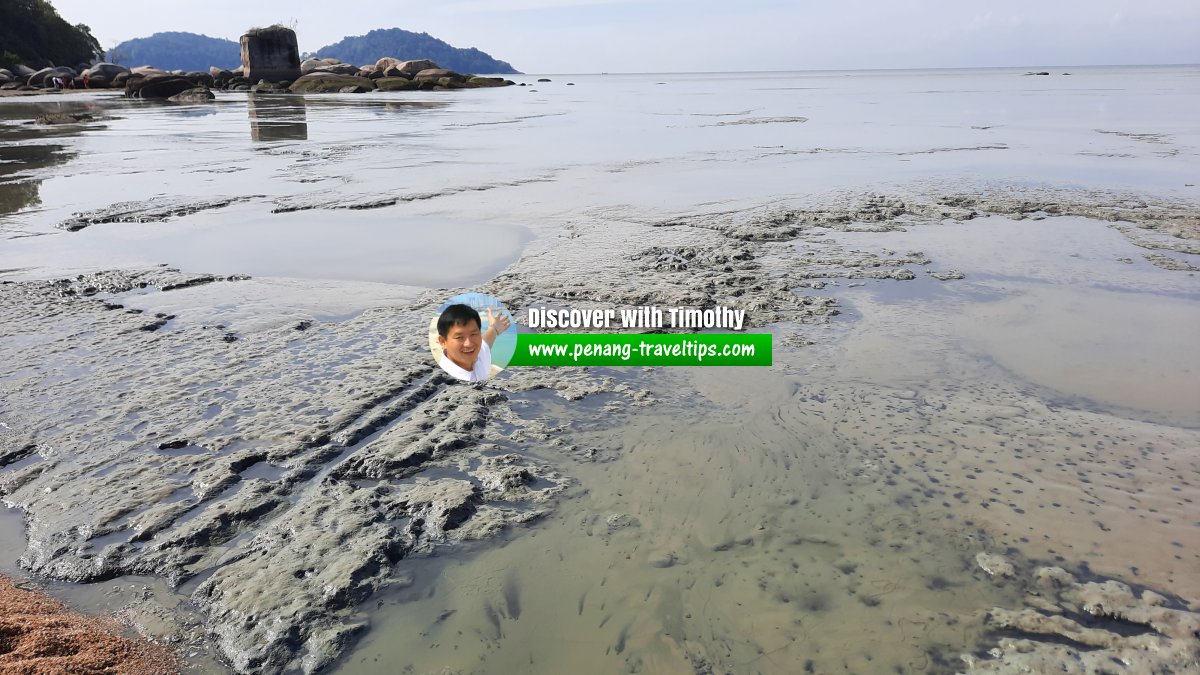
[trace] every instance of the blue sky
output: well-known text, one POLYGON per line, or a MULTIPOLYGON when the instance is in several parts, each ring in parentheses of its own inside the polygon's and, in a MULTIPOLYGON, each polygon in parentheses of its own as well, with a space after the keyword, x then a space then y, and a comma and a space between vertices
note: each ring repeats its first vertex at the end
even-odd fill
POLYGON ((1009 0, 1001 3, 970 0, 911 0, 901 3, 878 0, 809 1, 745 0, 738 2, 703 0, 446 0, 430 4, 338 3, 311 0, 247 3, 242 0, 209 0, 203 3, 164 3, 160 0, 50 0, 68 22, 88 24, 106 49, 124 40, 164 31, 187 31, 236 40, 247 28, 280 23, 295 26, 303 52, 375 29, 397 27, 430 34, 458 47, 476 47, 529 73, 650 72, 1131 64, 1200 63, 1200 3, 1195 0, 1009 0))

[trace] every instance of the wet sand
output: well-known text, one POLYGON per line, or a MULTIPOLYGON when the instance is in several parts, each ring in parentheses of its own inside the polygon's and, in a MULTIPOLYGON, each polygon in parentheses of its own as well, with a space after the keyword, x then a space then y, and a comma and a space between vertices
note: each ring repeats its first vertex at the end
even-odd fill
MULTIPOLYGON (((376 336, 427 333, 424 295, 315 327, 238 318, 222 328, 183 316, 133 314, 121 304, 166 304, 170 295, 251 282, 157 271, 139 275, 99 275, 57 284, 8 283, 10 379, 24 384, 7 397, 5 499, 31 512, 24 565, 50 576, 98 581, 155 568, 199 605, 218 648, 238 671, 293 663, 287 646, 232 627, 263 613, 291 623, 307 643, 308 665, 362 673, 387 668, 560 672, 585 653, 598 673, 616 670, 747 672, 951 671, 959 657, 995 640, 988 607, 1021 608, 1027 585, 989 577, 974 560, 983 552, 1006 553, 1027 576, 1039 562, 1156 588, 1180 607, 1197 593, 1196 524, 1186 517, 1197 491, 1191 347, 1196 279, 1189 273, 1124 262, 1137 247, 1102 221, 1061 219, 831 227, 818 222, 775 243, 776 222, 749 213, 697 218, 697 225, 635 226, 638 248, 653 253, 687 227, 702 254, 683 253, 686 268, 657 266, 660 254, 589 260, 557 246, 564 276, 612 280, 597 287, 564 283, 534 248, 492 284, 519 308, 533 301, 635 303, 657 277, 662 299, 710 297, 706 279, 774 321, 778 364, 771 370, 525 371, 477 390, 436 378, 422 340, 379 341, 376 336), (1082 267, 1102 289, 1080 290, 1070 264, 1045 269, 1039 260, 987 266, 969 257, 991 237, 1010 235, 1047 236, 1043 257, 1060 256, 1048 244, 1078 232, 1100 249, 1082 267), (1098 397, 1108 380, 1151 372, 1170 395, 1141 397, 1135 389, 1098 397), (1089 365, 1077 376, 1020 343, 1052 337, 1061 353, 1089 365), (512 541, 434 560, 421 557, 450 544, 507 535, 512 541), (98 417, 86 381, 95 389, 124 388, 126 403, 98 417), (310 615, 309 575, 344 589, 310 615), (905 281, 896 271, 952 268, 964 279, 905 281), (39 398, 86 426, 25 414, 39 398), (1135 369, 1111 355, 1153 339, 1135 369), (780 265, 767 263, 799 245, 818 254, 780 265), (131 479, 162 488, 123 494, 110 488, 131 479), (762 284, 731 265, 778 274, 779 283, 762 284), (156 364, 135 380, 117 364, 147 361, 156 364), (1103 304, 1105 330, 1067 316, 1099 312, 1103 304), (927 244, 920 253, 892 250, 893 239, 927 244), (49 335, 54 370, 37 371, 49 335), (162 380, 191 394, 163 400, 162 380), (785 303, 782 292, 823 278, 785 303), (356 604, 373 596, 382 606, 365 614, 356 604), (54 449, 90 447, 72 460, 54 449), (291 410, 291 429, 269 410, 291 410), (1147 319, 1166 323, 1142 338, 1147 319), (131 450, 103 450, 114 437, 131 450)), ((573 247, 595 248, 591 237, 632 239, 598 222, 574 228, 573 247)))
MULTIPOLYGON (((1137 248, 1102 222, 1065 218, 1028 223, 998 218, 971 224, 946 223, 836 236, 841 244, 886 251, 902 240, 965 272, 965 279, 907 288, 912 282, 844 280, 826 290, 848 314, 830 324, 772 326, 781 350, 771 371, 712 369, 634 373, 662 403, 619 420, 616 433, 576 423, 572 436, 611 450, 605 461, 566 466, 582 488, 538 529, 503 546, 415 571, 415 589, 395 593, 343 673, 374 673, 385 664, 418 672, 692 672, 953 672, 965 667, 959 657, 996 643, 989 607, 1024 607, 1035 585, 1022 579, 992 579, 975 560, 983 551, 1008 555, 1022 578, 1041 565, 1065 566, 1085 578, 1113 578, 1170 593, 1181 608, 1200 597, 1197 523, 1190 517, 1199 494, 1196 353, 1188 338, 1200 328, 1195 278, 1122 261, 1137 248), (1038 251, 1036 260, 980 256, 992 241, 1016 237, 1038 251), (1146 396, 1137 388, 1107 389, 1097 382, 1148 375, 1163 394, 1146 396), (1082 236, 1097 259, 1078 263, 1099 290, 1078 288, 1070 253, 1087 254, 1073 238, 1082 236), (1099 315, 1103 328, 1075 317, 1099 315), (1135 364, 1112 355, 1138 353, 1135 364), (1020 348, 1032 338, 1045 349, 1020 348)), ((563 406, 530 400, 528 409, 551 418, 582 417, 563 406)))
POLYGON ((52 675, 88 672, 119 672, 134 675, 165 675, 179 672, 179 657, 172 650, 141 637, 127 637, 119 624, 113 620, 87 616, 71 610, 34 587, 0 576, 0 653, 0 673, 11 675, 30 673, 52 675))

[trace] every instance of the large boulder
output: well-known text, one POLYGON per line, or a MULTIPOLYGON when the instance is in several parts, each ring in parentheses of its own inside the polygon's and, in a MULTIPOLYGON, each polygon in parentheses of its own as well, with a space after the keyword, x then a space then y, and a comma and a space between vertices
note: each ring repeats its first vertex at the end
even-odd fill
POLYGON ((43 83, 45 78, 54 74, 54 69, 46 67, 36 71, 25 78, 25 83, 31 86, 38 87, 46 86, 43 83))
POLYGON ((135 67, 130 69, 130 72, 135 75, 147 76, 158 75, 166 75, 171 74, 166 71, 148 65, 135 67))
POLYGON ((467 78, 463 75, 451 70, 438 68, 432 68, 418 71, 413 78, 419 81, 428 80, 435 81, 445 79, 452 81, 464 82, 467 78))
POLYGON ((214 86, 222 88, 227 87, 231 80, 233 80, 235 76, 230 70, 211 67, 209 73, 213 78, 214 86))
POLYGON ((325 61, 317 59, 306 59, 300 63, 300 70, 302 75, 306 75, 321 67, 328 65, 325 61))
POLYGON ((431 69, 438 69, 441 67, 434 62, 429 60, 411 60, 401 62, 393 66, 399 69, 401 76, 412 78, 421 71, 431 69))
POLYGON ((241 60, 245 76, 253 82, 264 80, 275 82, 286 80, 291 82, 301 76, 299 52, 295 32, 288 28, 276 25, 266 28, 251 30, 241 37, 241 60))
POLYGON ((275 83, 271 83, 263 80, 250 87, 251 93, 287 93, 287 88, 275 83))
POLYGON ((186 77, 198 86, 209 88, 215 86, 215 77, 209 73, 197 71, 186 72, 185 77, 186 77))
POLYGON ((27 78, 36 72, 36 70, 22 64, 17 64, 13 66, 12 71, 17 78, 27 78))
POLYGON ((167 100, 172 102, 181 103, 206 103, 214 100, 215 96, 208 87, 201 86, 191 88, 171 96, 167 100))
POLYGON ((12 82, 16 79, 11 71, 4 69, 0 69, 0 84, 3 84, 12 82))
POLYGON ((185 77, 171 74, 163 74, 129 79, 126 84, 125 91, 125 97, 130 98, 157 99, 166 99, 191 89, 195 88, 195 84, 185 77))
POLYGON ((52 68, 54 75, 67 79, 72 79, 78 75, 77 71, 74 68, 63 66, 52 68))
POLYGON ((358 67, 348 64, 342 64, 324 64, 313 69, 309 72, 327 73, 331 73, 339 75, 356 76, 359 72, 358 67))
POLYGON ((376 88, 375 81, 362 77, 342 75, 318 71, 300 77, 291 84, 288 89, 293 93, 331 93, 338 92, 347 87, 361 87, 367 90, 372 90, 376 88))
POLYGON ((102 62, 94 65, 83 71, 82 75, 87 76, 90 81, 97 78, 103 78, 109 82, 115 79, 119 74, 132 72, 128 68, 115 64, 106 62, 102 62))
POLYGON ((402 91, 415 90, 419 88, 420 83, 414 80, 402 77, 382 77, 374 81, 379 91, 402 91))
POLYGON ((513 81, 498 77, 469 76, 466 81, 466 85, 472 88, 509 86, 514 84, 513 81))
POLYGON ((381 71, 385 71, 390 68, 398 68, 402 62, 401 60, 391 57, 382 57, 375 64, 375 69, 381 71))

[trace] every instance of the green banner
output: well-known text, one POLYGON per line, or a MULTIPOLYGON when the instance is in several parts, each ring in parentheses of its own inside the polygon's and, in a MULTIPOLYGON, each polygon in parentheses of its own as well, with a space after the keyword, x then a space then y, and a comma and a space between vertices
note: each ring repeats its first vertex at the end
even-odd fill
POLYGON ((770 366, 772 362, 772 336, 768 334, 522 334, 517 335, 516 349, 507 366, 770 366))

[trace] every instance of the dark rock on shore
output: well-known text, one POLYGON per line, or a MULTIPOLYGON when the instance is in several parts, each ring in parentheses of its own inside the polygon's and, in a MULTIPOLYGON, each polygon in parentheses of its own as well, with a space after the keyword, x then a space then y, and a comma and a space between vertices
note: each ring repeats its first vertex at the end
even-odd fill
POLYGON ((438 68, 429 68, 420 71, 414 75, 414 79, 419 80, 436 80, 447 79, 453 81, 465 81, 465 76, 450 70, 438 68))
POLYGON ((373 91, 407 91, 511 86, 516 83, 503 78, 478 76, 439 67, 437 63, 427 59, 401 61, 390 56, 360 67, 330 58, 296 61, 294 69, 286 62, 294 33, 287 29, 278 36, 282 43, 270 43, 266 36, 278 33, 277 27, 247 33, 247 52, 257 54, 266 61, 232 70, 212 67, 207 71, 166 71, 150 66, 127 67, 105 62, 95 64, 78 72, 67 67, 45 68, 37 71, 18 65, 12 71, 0 69, 0 89, 7 90, 24 88, 32 91, 53 87, 52 77, 63 77, 74 87, 94 89, 123 88, 127 98, 168 99, 202 87, 207 93, 196 91, 175 100, 192 102, 215 99, 212 89, 237 92, 294 93, 361 93, 373 91))
POLYGON ((106 62, 102 62, 94 65, 81 73, 89 78, 89 87, 94 81, 102 77, 105 82, 112 82, 119 74, 131 72, 128 68, 115 64, 106 62))
POLYGON ((379 91, 410 91, 419 89, 420 83, 414 80, 402 77, 382 77, 374 81, 379 91))
POLYGON ((93 121, 94 119, 92 115, 85 113, 48 113, 39 116, 34 120, 34 124, 45 125, 73 124, 93 121))
POLYGON ((295 31, 285 27, 276 25, 266 28, 251 30, 241 37, 241 57, 242 69, 246 77, 253 81, 264 79, 270 81, 294 80, 301 75, 298 45, 295 31))
POLYGON ((186 77, 175 75, 152 75, 147 77, 131 78, 127 81, 125 88, 125 97, 129 98, 158 99, 166 99, 194 88, 196 84, 186 77))
POLYGON ((366 90, 372 90, 376 88, 375 81, 365 77, 349 76, 323 72, 313 72, 297 79, 289 86, 288 90, 293 93, 329 93, 338 92, 347 87, 360 87, 366 90))
POLYGON ((204 103, 213 101, 216 97, 208 87, 195 87, 169 97, 168 101, 179 103, 204 103))

